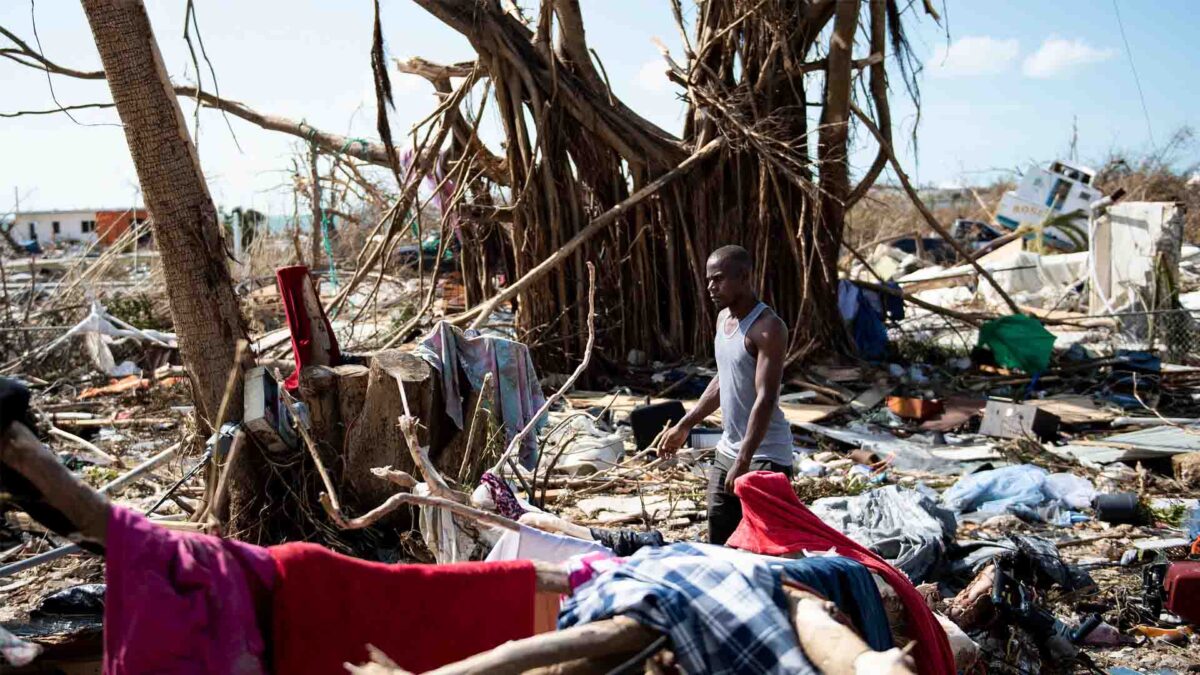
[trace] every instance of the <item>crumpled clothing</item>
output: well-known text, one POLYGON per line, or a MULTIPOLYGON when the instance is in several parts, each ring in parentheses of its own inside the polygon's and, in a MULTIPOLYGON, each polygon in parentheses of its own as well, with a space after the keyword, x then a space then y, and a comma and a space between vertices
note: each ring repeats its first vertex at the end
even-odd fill
POLYGON ((42 645, 20 639, 0 626, 0 656, 4 657, 0 661, 0 665, 5 663, 10 666, 19 668, 27 665, 43 652, 42 645))
POLYGON ((785 475, 771 472, 760 471, 748 473, 738 478, 735 484, 735 494, 742 502, 743 520, 727 542, 729 546, 767 555, 785 555, 808 550, 813 551, 835 549, 838 554, 857 560, 886 581, 905 606, 909 635, 915 642, 914 655, 920 675, 952 675, 955 671, 954 658, 945 634, 921 595, 905 575, 874 553, 825 524, 801 503, 785 475))
POLYGON ((268 673, 264 633, 258 617, 264 616, 276 578, 274 561, 264 548, 203 534, 168 530, 121 506, 111 505, 107 535, 105 577, 108 591, 104 611, 104 643, 103 672, 107 675, 153 673, 235 673, 241 675, 268 673))
MULTIPOLYGON (((510 441, 530 421, 545 402, 528 348, 521 343, 494 336, 482 336, 472 330, 463 332, 445 321, 440 321, 413 352, 440 371, 447 413, 460 429, 464 426, 463 398, 458 385, 460 367, 466 374, 471 387, 476 391, 481 390, 485 374, 491 373, 493 378, 494 412, 498 413, 510 441)), ((535 425, 535 429, 523 439, 519 459, 522 466, 531 470, 537 463, 537 433, 545 424, 544 415, 535 425)))
POLYGON ((511 487, 501 478, 491 472, 485 472, 481 477, 481 482, 486 486, 498 513, 503 516, 512 520, 518 520, 527 511, 520 504, 511 487))
POLYGON ((615 555, 622 557, 630 556, 642 548, 647 546, 658 547, 664 546, 665 542, 661 532, 657 530, 653 530, 646 532, 640 532, 630 529, 623 529, 611 530, 599 528, 589 528, 591 534, 594 539, 613 551, 615 555))
POLYGON ((624 564, 625 558, 614 557, 608 552, 595 552, 573 558, 567 563, 568 577, 568 583, 572 591, 587 583, 597 576, 624 564))
POLYGON ((860 563, 849 558, 834 555, 830 556, 817 556, 778 562, 787 581, 800 583, 837 605, 841 612, 846 615, 864 640, 874 651, 887 651, 894 646, 885 608, 878 587, 869 571, 860 563))
POLYGON ((861 288, 852 282, 844 279, 839 281, 838 288, 838 308, 843 321, 853 321, 858 311, 862 292, 861 288))
POLYGON ((942 561, 947 546, 953 541, 957 525, 953 513, 942 507, 934 498, 920 492, 895 486, 887 486, 858 495, 818 499, 811 504, 811 510, 820 520, 871 550, 901 570, 915 583, 925 582, 942 561))
POLYGON ((987 346, 993 353, 997 364, 1006 368, 1016 368, 1030 375, 1035 375, 1045 372, 1049 367, 1056 337, 1048 331, 1037 318, 1021 314, 1013 314, 988 321, 979 328, 978 346, 987 346))
POLYGON ((840 280, 838 288, 838 301, 839 311, 844 321, 851 324, 852 334, 858 354, 868 360, 879 360, 887 355, 887 330, 883 323, 884 305, 878 294, 872 291, 868 291, 847 280, 840 280))
POLYGON ((574 557, 597 554, 612 557, 613 553, 599 543, 550 532, 545 532, 522 524, 519 530, 505 532, 499 539, 488 555, 485 561, 522 560, 534 560, 553 563, 566 562, 574 557))
POLYGON ((341 359, 337 338, 320 302, 306 265, 296 265, 277 269, 276 278, 291 338, 292 349, 295 361, 295 369, 286 379, 283 385, 290 392, 297 391, 301 370, 308 365, 338 365, 341 359), (319 317, 309 316, 310 309, 319 313, 319 317))
MULTIPOLYGON (((420 505, 418 511, 418 526, 422 537, 437 563, 442 564, 469 561, 490 548, 497 537, 491 534, 492 530, 488 528, 478 529, 457 519, 451 511, 437 506, 420 505)), ((413 494, 424 497, 432 496, 429 487, 426 483, 419 483, 413 489, 413 494)))
POLYGON ((669 636, 679 665, 684 673, 711 673, 718 675, 745 673, 817 673, 799 645, 788 617, 780 573, 758 558, 716 546, 680 543, 665 547, 643 549, 620 565, 599 575, 583 585, 564 603, 559 616, 559 629, 624 615, 669 636))

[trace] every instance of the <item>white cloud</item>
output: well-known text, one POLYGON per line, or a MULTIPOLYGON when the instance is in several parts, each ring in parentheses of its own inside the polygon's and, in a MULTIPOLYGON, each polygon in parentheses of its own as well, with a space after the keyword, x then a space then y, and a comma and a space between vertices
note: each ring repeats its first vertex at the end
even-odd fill
POLYGON ((1056 37, 1051 37, 1046 39, 1036 51, 1025 59, 1022 65, 1022 72, 1029 78, 1049 78, 1061 75, 1074 68, 1107 60, 1115 54, 1114 50, 1096 48, 1079 39, 1070 40, 1056 37))
POLYGON ((667 64, 660 58, 644 63, 639 70, 637 80, 639 87, 644 90, 651 92, 664 92, 670 89, 672 85, 666 74, 667 64))
POLYGON ((932 75, 946 77, 975 76, 1005 72, 1016 59, 1020 46, 1016 39, 999 39, 986 36, 966 36, 953 41, 948 47, 943 44, 938 46, 926 64, 927 71, 932 75))

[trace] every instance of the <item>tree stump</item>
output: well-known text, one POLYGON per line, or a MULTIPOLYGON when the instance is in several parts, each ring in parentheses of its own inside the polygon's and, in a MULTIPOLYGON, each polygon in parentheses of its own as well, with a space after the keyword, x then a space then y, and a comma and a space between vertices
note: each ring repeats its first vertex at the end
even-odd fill
MULTIPOLYGON (((345 462, 345 472, 342 478, 345 494, 341 495, 343 504, 354 513, 361 513, 379 504, 395 491, 393 486, 371 474, 371 469, 386 466, 411 473, 415 472, 415 466, 398 425, 399 418, 405 414, 405 398, 412 415, 422 422, 417 435, 422 446, 430 446, 431 428, 436 433, 437 424, 430 424, 431 418, 443 416, 439 389, 431 368, 417 357, 394 350, 377 353, 371 361, 363 403, 357 414, 345 419, 345 438, 342 455, 345 462)), ((349 377, 346 388, 352 397, 362 375, 355 373, 349 377)), ((343 410, 352 414, 356 400, 343 402, 343 410)))

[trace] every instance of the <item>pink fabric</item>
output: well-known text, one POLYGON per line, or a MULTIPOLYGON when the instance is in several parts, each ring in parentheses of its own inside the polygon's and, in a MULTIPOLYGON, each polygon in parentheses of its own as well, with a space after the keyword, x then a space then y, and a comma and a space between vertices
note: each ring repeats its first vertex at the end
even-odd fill
POLYGON ((624 563, 624 558, 618 558, 609 553, 595 552, 572 558, 568 563, 568 582, 572 591, 586 583, 599 574, 619 566, 624 563))
POLYGON ((919 593, 904 574, 871 551, 851 540, 819 519, 801 503, 785 474, 757 470, 741 476, 735 481, 735 495, 741 500, 743 512, 742 521, 727 542, 728 546, 760 554, 778 556, 806 550, 818 551, 834 548, 839 555, 856 560, 885 579, 896 592, 906 609, 910 636, 916 641, 914 655, 920 674, 925 675, 953 675, 956 671, 954 657, 945 633, 919 593))
POLYGON ((276 576, 275 563, 265 548, 206 535, 166 530, 133 511, 114 505, 110 509, 106 549, 106 584, 103 673, 109 675, 152 673, 231 673, 243 675, 269 672, 259 612, 266 617, 276 576))

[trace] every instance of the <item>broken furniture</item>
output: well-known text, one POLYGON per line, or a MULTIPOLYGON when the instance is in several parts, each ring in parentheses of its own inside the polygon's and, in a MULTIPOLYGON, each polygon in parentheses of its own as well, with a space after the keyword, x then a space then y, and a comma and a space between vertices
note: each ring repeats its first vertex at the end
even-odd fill
POLYGON ((937 400, 898 396, 890 396, 887 400, 888 408, 899 417, 923 421, 929 420, 941 414, 945 410, 942 402, 937 400))
POLYGON ((668 401, 639 407, 631 411, 629 415, 629 422, 633 429, 637 450, 641 451, 650 446, 663 431, 683 419, 686 413, 682 401, 668 401))
POLYGON ((979 433, 988 436, 1016 439, 1027 438, 1037 438, 1043 440, 1053 440, 1058 436, 1059 421, 1058 417, 1042 408, 1036 406, 1003 401, 993 399, 987 402, 979 433))

